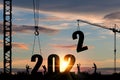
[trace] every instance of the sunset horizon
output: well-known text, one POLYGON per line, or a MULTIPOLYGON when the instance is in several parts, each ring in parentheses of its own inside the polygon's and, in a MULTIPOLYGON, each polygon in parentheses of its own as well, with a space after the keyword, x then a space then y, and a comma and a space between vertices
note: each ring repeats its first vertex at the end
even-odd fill
MULTIPOLYGON (((23 69, 25 69, 26 65, 28 65, 33 69, 36 63, 36 61, 32 61, 32 56, 36 54, 40 55, 43 59, 42 63, 40 66, 40 70, 43 69, 42 65, 45 65, 48 70, 48 66, 49 56, 53 54, 54 54, 53 58, 54 58, 60 60, 60 72, 64 71, 67 67, 72 65, 68 65, 68 62, 72 64, 73 65, 70 71, 77 72, 77 64, 81 64, 82 68, 86 67, 90 68, 90 70, 94 71, 93 67, 93 63, 95 63, 96 64, 98 69, 103 68, 113 68, 113 72, 114 74, 115 60, 115 51, 116 53, 116 68, 120 68, 120 55, 119 57, 120 47, 119 45, 120 41, 120 8, 120 1, 118 0, 114 1, 112 0, 100 1, 94 0, 90 1, 78 0, 62 0, 58 1, 54 0, 48 1, 50 0, 40 0, 38 13, 36 13, 37 17, 36 19, 35 17, 34 10, 34 6, 32 0, 13 0, 12 3, 12 68, 23 69), (78 47, 81 49, 76 50, 78 45, 80 39, 81 41, 81 35, 83 39, 82 46, 78 47), (65 64, 65 62, 64 57, 69 54, 71 54, 66 58, 74 59, 74 61, 67 60, 65 64), (116 33, 116 50, 115 47, 115 39, 114 33, 116 33), (74 33, 77 36, 74 40, 73 36, 74 33), (35 21, 38 21, 37 26, 35 25, 35 21), (38 38, 37 29, 39 33, 39 39, 36 38, 38 38), (73 55, 72 58, 69 56, 73 55), (80 32, 76 33, 75 32, 79 31, 80 32), (75 59, 73 57, 74 55, 75 59)), ((3 1, 1 0, 0 3, 0 35, 0 68, 3 68, 3 57, 3 39, 4 35, 3 34, 3 25, 4 27, 3 20, 3 8, 3 1)), ((112 69, 110 69, 110 73, 112 73, 112 69)), ((117 71, 118 74, 120 71, 118 70, 117 71)))

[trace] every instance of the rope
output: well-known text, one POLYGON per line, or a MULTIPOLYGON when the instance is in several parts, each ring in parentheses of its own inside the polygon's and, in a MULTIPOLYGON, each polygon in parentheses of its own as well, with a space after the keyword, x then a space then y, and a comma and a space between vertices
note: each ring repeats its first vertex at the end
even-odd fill
POLYGON ((78 24, 77 31, 80 31, 79 22, 81 20, 77 20, 78 23, 77 26, 78 24))
POLYGON ((42 55, 41 45, 40 44, 40 39, 38 35, 38 40, 39 50, 42 55))
POLYGON ((34 41, 33 46, 32 55, 34 52, 35 44, 35 40, 36 38, 34 35, 34 41))
POLYGON ((38 42, 38 49, 41 54, 42 54, 41 46, 40 43, 41 45, 40 41, 40 37, 38 36, 34 36, 33 48, 32 53, 33 54, 34 54, 36 43, 37 40, 38 42), (36 40, 36 38, 37 38, 37 39, 36 40))
POLYGON ((35 27, 33 28, 35 28, 35 32, 33 33, 35 34, 34 38, 33 49, 32 54, 34 54, 35 47, 36 45, 35 46, 36 41, 36 37, 38 41, 39 51, 41 53, 42 53, 41 50, 40 40, 39 33, 39 26, 38 28, 39 22, 39 4, 40 0, 33 0, 33 5, 34 19, 34 23, 35 27))
POLYGON ((39 23, 39 4, 40 0, 33 0, 33 6, 34 18, 35 27, 38 27, 39 23))

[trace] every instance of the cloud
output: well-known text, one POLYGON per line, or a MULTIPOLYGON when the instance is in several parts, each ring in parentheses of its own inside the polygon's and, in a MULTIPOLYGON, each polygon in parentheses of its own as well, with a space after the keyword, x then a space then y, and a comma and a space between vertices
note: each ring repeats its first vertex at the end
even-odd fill
MULTIPOLYGON (((52 14, 50 15, 52 16, 48 16, 40 19, 43 21, 46 21, 50 20, 48 21, 63 20, 76 20, 76 18, 79 19, 79 18, 82 19, 93 22, 101 23, 104 18, 102 17, 107 13, 109 13, 119 11, 120 3, 120 1, 118 0, 112 1, 114 0, 107 0, 103 1, 99 0, 100 1, 96 0, 89 1, 83 0, 69 0, 69 2, 66 0, 62 0, 58 1, 54 0, 48 1, 50 0, 41 0, 40 3, 40 13, 52 14)), ((20 10, 26 11, 24 10, 27 9, 25 10, 30 9, 32 10, 30 11, 34 11, 31 9, 33 9, 33 5, 32 0, 14 0, 13 3, 13 8, 19 7, 20 8, 24 8, 20 10)), ((3 2, 1 1, 0 1, 1 4, 3 2)))
POLYGON ((1 5, 0 3, 0 9, 4 8, 3 7, 2 3, 1 5))
POLYGON ((29 48, 27 47, 29 46, 23 43, 15 43, 14 41, 13 46, 15 47, 16 49, 16 47, 21 49, 28 50, 29 48))
MULTIPOLYGON (((85 0, 69 0, 69 2, 66 0, 62 0, 58 1, 54 0, 40 0, 40 10, 42 11, 57 12, 61 13, 62 12, 69 14, 77 13, 81 14, 79 13, 87 14, 91 13, 93 14, 97 13, 98 14, 111 12, 111 11, 113 12, 114 10, 114 12, 119 10, 120 5, 118 4, 120 4, 120 0, 114 0, 116 1, 111 0, 107 0, 103 1, 99 0, 100 1, 96 0, 87 1, 85 0)), ((30 0, 13 0, 13 6, 15 7, 19 7, 33 9, 33 4, 32 2, 34 1, 30 0)), ((1 4, 3 2, 1 1, 0 1, 1 4)))
MULTIPOLYGON (((110 13, 104 16, 103 19, 105 19, 104 24, 107 25, 114 27, 114 24, 120 25, 120 12, 112 12, 114 13, 110 13)), ((119 26, 118 25, 118 27, 119 27, 119 26)))
MULTIPOLYGON (((35 31, 34 26, 24 25, 13 25, 13 32, 16 32, 14 33, 18 32, 27 33, 32 31, 33 33, 35 31)), ((39 26, 39 32, 45 33, 48 34, 53 34, 58 32, 59 30, 45 27, 41 26, 39 26)), ((2 32, 3 27, 2 29, 3 25, 4 24, 0 23, 0 32, 2 35, 3 30, 2 32)))
MULTIPOLYGON (((53 25, 49 25, 49 27, 51 27, 52 29, 55 29, 55 30, 65 30, 65 29, 69 29, 70 27, 69 27, 70 26, 70 23, 65 23, 63 22, 63 23, 53 24, 53 25)), ((47 26, 48 26, 48 25, 47 26)))
MULTIPOLYGON (((109 11, 115 9, 119 9, 120 5, 119 6, 120 1, 118 0, 112 1, 114 0, 107 0, 103 1, 99 0, 100 1, 96 0, 89 1, 83 0, 69 0, 69 2, 66 0, 62 0, 58 1, 54 0, 48 1, 50 0, 40 0, 40 9, 46 11, 57 11, 62 12, 60 11, 65 12, 74 12, 72 13, 77 12, 100 12, 109 11)), ((13 2, 13 6, 28 8, 32 8, 33 7, 32 0, 14 0, 13 2)), ((1 1, 0 1, 1 4, 3 2, 1 1)))
POLYGON ((61 45, 55 44, 51 44, 52 47, 57 48, 62 48, 66 49, 75 50, 76 49, 76 45, 61 45))
MULTIPOLYGON (((12 44, 13 48, 17 48, 25 50, 28 50, 29 49, 27 44, 23 43, 12 42, 12 44)), ((3 46, 3 40, 0 40, 0 46, 3 46)))
POLYGON ((62 18, 55 16, 48 16, 44 18, 40 18, 40 21, 57 21, 55 20, 60 21, 65 19, 63 18, 62 18))
MULTIPOLYGON (((101 24, 101 23, 107 27, 107 26, 112 25, 113 28, 113 24, 116 23, 116 22, 113 22, 113 18, 115 20, 117 19, 117 23, 119 23, 119 17, 120 11, 119 13, 120 1, 118 0, 115 1, 111 0, 107 0, 103 1, 99 0, 100 1, 96 0, 89 1, 83 0, 69 0, 69 2, 66 0, 62 0, 58 1, 54 0, 48 1, 50 0, 41 0, 40 3, 40 14, 46 14, 39 20, 44 21, 65 21, 63 20, 75 21, 77 19, 82 19, 90 22, 93 23, 101 24), (115 13, 112 13, 113 12, 115 13)), ((28 10, 32 12, 33 7, 32 0, 14 0, 13 3, 13 8, 17 8, 19 7, 20 10, 25 12, 26 11, 28 10)), ((45 26, 40 26, 40 32, 47 33, 51 33, 53 34, 57 32, 61 29, 68 29, 68 27, 64 27, 66 25, 59 25, 59 26, 63 26, 61 27, 57 27, 58 25, 53 25, 52 26, 54 27, 50 28, 49 28, 45 26)), ((34 31, 33 26, 25 25, 20 25, 23 27, 15 29, 16 32, 25 32, 34 31), (30 27, 25 27, 28 26, 30 27), (21 29, 22 28, 24 29, 21 29)), ((1 1, 0 1, 1 4, 3 2, 1 1)), ((82 24, 83 26, 82 22, 80 25, 82 24)), ((14 9, 16 10, 18 9, 14 9)), ((14 32, 14 29, 13 30, 14 32)))
MULTIPOLYGON (((33 33, 34 29, 35 31, 34 26, 24 25, 19 25, 21 26, 14 25, 13 31, 18 32, 27 32, 32 31, 33 33)), ((43 27, 39 26, 39 31, 45 33, 56 33, 58 30, 53 29, 45 27, 43 27)))
POLYGON ((120 21, 120 12, 113 12, 115 13, 111 13, 104 16, 105 19, 119 19, 120 21))
MULTIPOLYGON (((49 45, 53 47, 53 48, 66 49, 72 50, 76 50, 77 46, 76 44, 70 45, 66 45, 62 44, 64 45, 60 44, 51 44, 49 45)), ((90 50, 95 49, 95 46, 91 46, 93 45, 89 46, 88 44, 88 49, 90 50)), ((83 46, 84 46, 84 45, 83 44, 83 46)))

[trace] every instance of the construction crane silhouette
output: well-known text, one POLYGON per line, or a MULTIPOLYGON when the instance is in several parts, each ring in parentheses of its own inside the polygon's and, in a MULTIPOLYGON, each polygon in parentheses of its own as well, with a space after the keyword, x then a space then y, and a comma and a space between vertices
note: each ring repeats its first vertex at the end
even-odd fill
MULTIPOLYGON (((12 72, 12 0, 3 0, 3 59, 4 57, 3 63, 4 73, 7 74, 11 74, 12 72)), ((38 13, 34 13, 35 20, 35 24, 38 25, 38 21, 39 22, 37 18, 38 18, 38 15, 35 15, 38 13)), ((35 35, 38 36, 39 35, 38 30, 38 26, 35 26, 36 32, 35 30, 35 35)), ((34 11, 37 12, 35 11, 39 12, 39 11, 35 9, 36 7, 40 8, 38 7, 40 6, 35 6, 35 4, 33 1, 34 4, 34 11)), ((38 4, 40 3, 35 2, 38 4)), ((39 44, 40 46, 40 43, 39 44)))
MULTIPOLYGON (((3 47, 4 51, 3 49, 3 57, 4 55, 3 59, 4 58, 3 62, 4 72, 6 74, 11 74, 12 72, 12 0, 3 0, 4 4, 3 2, 3 47)), ((39 10, 37 10, 35 9, 38 8, 39 9, 39 5, 36 5, 38 6, 35 5, 40 3, 36 2, 33 0, 34 8, 34 14, 35 28, 35 34, 38 38, 39 33, 38 30, 38 26, 39 18, 38 20, 39 16, 38 15, 39 15, 39 10), (37 16, 36 14, 37 14, 38 14, 37 16)), ((39 42, 39 46, 40 48, 40 44, 39 42)), ((37 1, 39 0, 35 0, 37 1)), ((41 53, 41 50, 40 51, 41 53)))
POLYGON ((106 29, 110 30, 114 32, 114 73, 116 73, 116 34, 117 32, 120 33, 120 30, 115 27, 117 27, 116 23, 113 28, 109 28, 106 26, 101 25, 93 23, 83 20, 79 19, 80 20, 76 20, 78 21, 89 24, 95 26, 106 29))
POLYGON ((3 47, 4 45, 3 49, 4 47, 3 53, 4 57, 2 58, 4 58, 3 62, 4 68, 4 73, 9 74, 11 74, 12 66, 12 0, 2 0, 4 1, 3 6, 3 34, 4 32, 3 37, 4 37, 3 40, 3 47))

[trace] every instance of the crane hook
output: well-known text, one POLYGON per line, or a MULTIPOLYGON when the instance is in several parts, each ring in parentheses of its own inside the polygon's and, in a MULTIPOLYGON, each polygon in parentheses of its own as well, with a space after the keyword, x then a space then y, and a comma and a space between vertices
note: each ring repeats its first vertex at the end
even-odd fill
POLYGON ((38 36, 39 35, 38 26, 35 26, 35 33, 34 31, 35 36, 38 36))

